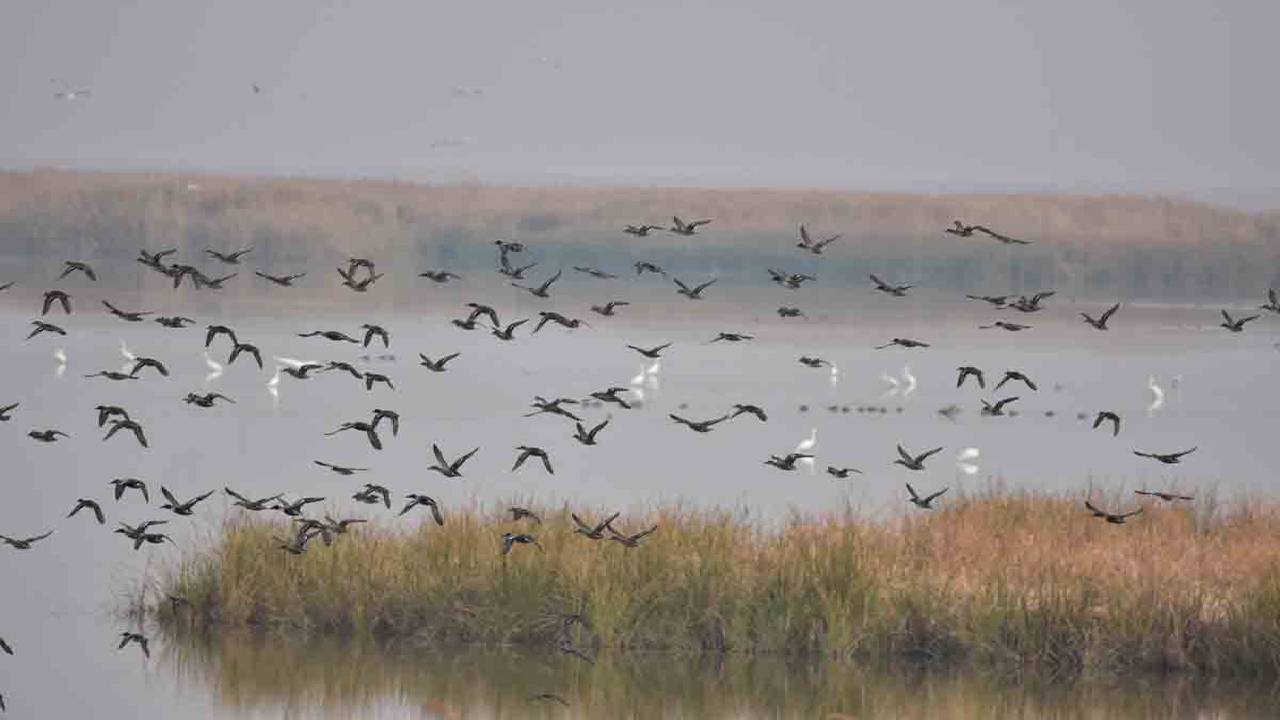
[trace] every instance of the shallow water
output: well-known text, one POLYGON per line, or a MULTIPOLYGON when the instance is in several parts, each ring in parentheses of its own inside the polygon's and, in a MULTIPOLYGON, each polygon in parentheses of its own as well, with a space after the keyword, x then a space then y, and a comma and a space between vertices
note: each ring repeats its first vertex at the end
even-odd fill
MULTIPOLYGON (((661 502, 741 507, 766 522, 794 511, 818 513, 848 507, 883 518, 906 510, 903 480, 921 489, 979 490, 994 481, 1009 486, 1118 493, 1138 487, 1176 487, 1199 495, 1273 492, 1280 486, 1274 456, 1267 452, 1279 412, 1275 395, 1280 317, 1263 317, 1238 336, 1219 329, 1216 307, 1126 306, 1114 320, 1114 330, 1100 334, 1079 323, 1076 311, 1098 306, 1049 301, 1049 311, 1011 314, 925 292, 892 301, 871 292, 807 294, 739 287, 714 288, 702 304, 675 298, 668 288, 571 279, 543 303, 497 282, 440 287, 395 297, 353 296, 349 307, 303 296, 143 292, 116 297, 118 305, 184 313, 202 323, 180 332, 103 316, 95 307, 97 293, 81 287, 74 291, 78 313, 64 321, 69 337, 26 341, 33 297, 6 293, 0 310, 1 404, 22 401, 12 421, 0 426, 6 502, 0 507, 0 532, 13 537, 57 530, 29 553, 0 549, 0 634, 15 646, 16 658, 0 657, 0 684, 13 717, 66 717, 93 708, 93 717, 522 717, 532 712, 524 696, 551 685, 574 702, 573 714, 593 718, 613 707, 621 717, 810 717, 838 710, 858 717, 1269 717, 1270 693, 1177 685, 1091 686, 1086 690, 1007 684, 993 677, 907 677, 822 663, 815 668, 782 667, 779 662, 673 663, 667 659, 606 659, 598 668, 573 667, 559 658, 465 651, 460 657, 361 647, 355 662, 350 649, 278 648, 237 637, 203 645, 157 641, 155 658, 143 663, 135 648, 116 652, 115 636, 127 623, 116 616, 125 595, 183 554, 209 541, 229 509, 223 493, 208 499, 192 519, 172 520, 176 546, 134 551, 83 515, 63 519, 78 496, 102 500, 110 523, 165 517, 130 495, 119 505, 108 498, 112 477, 136 476, 184 497, 225 486, 256 496, 308 494, 326 497, 325 508, 360 517, 386 514, 346 500, 366 480, 390 486, 396 493, 426 492, 450 507, 513 500, 621 509, 625 519, 661 502), (268 391, 273 357, 358 360, 365 350, 295 334, 329 327, 357 335, 359 322, 376 321, 393 332, 392 359, 376 348, 366 364, 392 377, 396 390, 361 385, 338 372, 302 382, 282 376, 275 395, 268 391), (597 447, 581 447, 562 417, 523 418, 533 394, 584 397, 588 392, 619 384, 643 391, 642 407, 581 409, 592 423, 611 416, 597 447), (448 324, 466 301, 485 297, 507 319, 553 308, 593 323, 572 333, 554 326, 505 344, 482 331, 462 332, 448 324), (204 322, 224 322, 261 347, 268 369, 259 372, 246 358, 209 379, 201 348, 204 322), (978 397, 997 397, 989 391, 1004 369, 1019 368, 1039 383, 1037 393, 1018 386, 1017 417, 980 417, 978 397), (344 420, 363 419, 375 406, 398 410, 404 416, 399 438, 382 431, 386 449, 375 453, 360 434, 323 435, 344 420), (145 426, 152 448, 144 451, 129 436, 102 441, 92 406, 123 404, 145 426), (173 375, 120 383, 81 376, 122 366, 121 341, 134 353, 160 357, 173 375), (770 413, 767 424, 749 416, 701 436, 673 424, 666 413, 706 419, 746 401, 770 413), (816 431, 817 470, 787 474, 762 465, 816 431), (426 470, 433 441, 452 457, 479 445, 463 479, 448 480, 426 470), (673 342, 656 374, 631 385, 646 362, 624 346, 673 342), (917 451, 942 446, 923 474, 892 465, 898 441, 917 451), (552 454, 554 476, 534 464, 510 472, 517 444, 544 446, 552 454), (988 371, 988 392, 955 388, 955 366, 971 363, 988 371), (188 391, 217 390, 237 401, 205 411, 180 401, 188 391), (1119 439, 1076 417, 1114 409, 1125 418, 1119 439), (1163 452, 1199 447, 1178 467, 1133 457, 1133 448, 1163 452), (443 375, 416 366, 416 352, 462 354, 443 375), (627 297, 637 305, 601 319, 585 309, 607 297, 627 297), (27 429, 57 427, 73 436, 52 446, 25 437, 27 429), (1018 334, 975 328, 1000 316, 1036 327, 1018 334), (933 348, 872 350, 895 335, 932 342, 933 348), (314 466, 313 459, 371 469, 346 479, 314 466), (838 482, 821 472, 826 463, 861 468, 866 474, 838 482), (805 305, 811 319, 779 320, 773 311, 781 303, 805 305), (748 344, 707 343, 719 330, 754 334, 748 344), (817 354, 840 367, 811 370, 795 360, 817 354), (966 448, 980 449, 970 474, 956 457, 966 448), (1149 376, 1165 389, 1163 404, 1153 407, 1149 376), (954 403, 962 409, 953 421, 936 411, 954 403), (901 383, 906 367, 917 380, 911 392, 901 383), (65 349, 66 369, 59 372, 54 349, 65 349)), ((211 352, 225 363, 227 344, 219 338, 211 352)))

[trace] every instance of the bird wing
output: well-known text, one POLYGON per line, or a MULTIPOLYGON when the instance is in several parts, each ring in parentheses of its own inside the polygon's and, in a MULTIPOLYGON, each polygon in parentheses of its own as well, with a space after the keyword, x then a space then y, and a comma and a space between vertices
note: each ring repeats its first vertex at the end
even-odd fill
POLYGON ((924 498, 923 502, 928 503, 948 492, 949 488, 948 487, 934 493, 924 498))
POLYGON ((914 463, 915 459, 905 450, 901 444, 897 445, 897 450, 900 456, 905 462, 910 463, 914 463))
POLYGON ((437 463, 441 466, 447 468, 449 464, 439 447, 434 443, 431 448, 437 463))
POLYGON ((693 291, 694 294, 698 294, 718 281, 718 278, 714 278, 702 284, 695 287, 693 291))
POLYGON ((1010 397, 999 400, 994 406, 993 411, 998 412, 1006 405, 1019 399, 1018 397, 1014 396, 1015 397, 1010 397))
POLYGON ((591 531, 591 526, 589 526, 575 513, 571 513, 571 518, 576 525, 582 530, 591 531))
POLYGON ((1196 451, 1197 447, 1193 447, 1193 448, 1179 452, 1171 454, 1172 457, 1180 458, 1184 456, 1192 453, 1196 451))
MULTIPOLYGON (((591 430, 587 435, 588 439, 594 440, 595 436, 606 426, 609 424, 610 420, 606 419, 591 429, 591 430)), ((581 427, 580 423, 578 427, 581 427)))
POLYGON ((458 471, 465 462, 478 452, 479 447, 477 447, 458 458, 450 467, 453 471, 458 471))
POLYGON ((919 496, 909 482, 905 483, 905 484, 912 499, 914 500, 918 500, 919 496))
POLYGON ((693 229, 699 226, 708 224, 713 220, 709 219, 701 219, 699 220, 692 221, 685 226, 689 229, 693 229))
POLYGON ((1108 514, 1095 507, 1090 501, 1086 499, 1084 502, 1085 507, 1096 515, 1101 517, 1108 514))
POLYGON ((689 287, 684 284, 680 279, 673 277, 672 280, 682 291, 686 292, 690 292, 689 287))
POLYGON ((684 418, 672 413, 668 415, 672 420, 676 422, 687 426, 691 426, 693 424, 688 419, 684 418))
POLYGON ((874 274, 869 274, 869 277, 873 282, 879 289, 886 289, 888 286, 880 279, 874 274))
POLYGON ((1105 324, 1108 320, 1120 307, 1120 303, 1116 303, 1103 313, 1101 317, 1099 318, 1099 322, 1105 324))
POLYGON ((106 521, 105 516, 99 504, 91 501, 86 505, 92 509, 99 524, 105 524, 106 521))
POLYGON ((806 228, 804 224, 799 225, 799 232, 802 243, 807 246, 811 244, 810 238, 806 228))
POLYGON ((175 506, 180 505, 180 504, 171 492, 166 487, 162 485, 161 488, 161 493, 168 503, 175 506))
POLYGON ((921 462, 921 463, 929 457, 939 452, 944 448, 941 447, 937 447, 926 452, 922 454, 915 458, 916 462, 921 462))

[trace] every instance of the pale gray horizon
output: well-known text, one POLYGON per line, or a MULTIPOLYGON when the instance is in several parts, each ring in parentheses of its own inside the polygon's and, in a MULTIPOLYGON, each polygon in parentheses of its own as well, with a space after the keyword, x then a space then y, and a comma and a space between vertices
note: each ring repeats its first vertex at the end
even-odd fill
POLYGON ((640 9, 612 0, 552 0, 543 3, 325 2, 12 0, 0 29, 0 92, 6 111, 0 130, 0 167, 215 172, 534 185, 659 185, 817 187, 925 192, 1129 192, 1179 195, 1256 210, 1280 207, 1280 105, 1267 82, 1280 54, 1269 33, 1280 24, 1280 5, 1205 0, 1053 3, 965 2, 655 3, 640 9), (88 98, 61 101, 55 92, 89 88, 88 98))

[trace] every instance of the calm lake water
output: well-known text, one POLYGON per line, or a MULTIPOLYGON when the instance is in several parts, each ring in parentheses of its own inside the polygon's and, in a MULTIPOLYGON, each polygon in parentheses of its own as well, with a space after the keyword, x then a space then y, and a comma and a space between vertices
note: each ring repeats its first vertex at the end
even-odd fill
MULTIPOLYGON (((1013 683, 987 676, 872 671, 833 663, 786 664, 779 660, 694 661, 627 656, 584 668, 554 656, 403 647, 304 645, 237 637, 156 639, 151 661, 115 648, 123 599, 163 568, 210 541, 231 509, 221 491, 199 507, 194 518, 169 524, 178 545, 135 551, 84 514, 65 520, 77 497, 100 499, 111 523, 166 517, 136 498, 111 501, 109 480, 133 475, 184 497, 226 486, 249 495, 324 495, 328 509, 369 518, 389 513, 347 500, 364 482, 382 482, 398 493, 427 492, 449 507, 521 501, 638 513, 661 502, 742 508, 768 523, 794 511, 816 513, 852 506, 875 518, 905 512, 905 470, 892 464, 899 441, 911 449, 946 448, 910 480, 920 489, 980 490, 990 484, 1080 492, 1172 487, 1223 496, 1280 490, 1271 443, 1277 426, 1280 316, 1268 315, 1236 335, 1219 328, 1218 308, 1127 305, 1104 334, 1082 325, 1076 313, 1103 309, 1053 297, 1044 312, 1024 315, 926 292, 895 301, 866 289, 842 293, 714 286, 703 303, 684 302, 666 287, 570 278, 540 302, 494 278, 388 298, 373 292, 340 303, 282 292, 248 298, 240 294, 72 289, 76 315, 50 317, 70 334, 23 341, 39 311, 39 291, 15 288, 0 296, 1 404, 23 403, 0 429, 0 453, 7 467, 0 533, 16 537, 57 530, 29 553, 0 548, 0 630, 18 656, 0 656, 0 687, 13 717, 818 717, 836 711, 859 717, 1275 717, 1276 700, 1268 689, 1155 682, 1062 686, 1013 683), (580 446, 562 417, 522 417, 534 395, 580 397, 613 385, 635 388, 641 408, 583 407, 588 421, 612 418, 597 447, 580 446), (552 308, 593 324, 572 332, 552 325, 510 343, 449 325, 470 299, 493 303, 505 321, 552 308), (325 373, 304 382, 285 376, 271 393, 272 356, 309 360, 346 360, 387 374, 396 386, 368 391, 347 374, 325 373), (202 350, 205 323, 224 322, 264 351, 265 371, 245 358, 211 378, 202 350), (375 453, 359 432, 325 437, 343 421, 365 419, 374 407, 400 411, 403 427, 375 453), (122 434, 103 443, 93 406, 119 403, 147 428, 149 451, 122 434), (101 296, 123 307, 195 316, 201 323, 183 331, 123 322, 101 313, 101 296), (767 424, 745 416, 701 436, 671 423, 668 412, 704 420, 737 402, 753 402, 769 411, 767 424), (377 322, 392 331, 391 350, 372 349, 295 336, 307 330, 336 329, 355 335, 361 322, 377 322), (119 383, 83 374, 122 368, 122 341, 132 353, 163 359, 173 375, 119 383), (814 435, 817 469, 786 474, 761 464, 814 435), (460 480, 427 473, 433 441, 450 456, 481 447, 460 480), (549 476, 535 463, 510 472, 520 444, 546 447, 557 472, 549 476), (1017 395, 1017 417, 981 417, 979 399, 1017 395), (205 410, 181 403, 186 392, 223 392, 237 402, 205 410), (955 388, 959 364, 986 369, 989 389, 955 388), (1178 467, 1133 456, 1132 449, 1167 452, 1199 447, 1178 467), (462 353, 442 375, 417 366, 417 353, 462 353), (1116 410, 1124 422, 1120 437, 1089 427, 1094 412, 1116 410), (625 346, 673 342, 657 370, 625 346), (1040 387, 990 390, 1006 369, 1022 370, 1040 387), (927 350, 871 349, 897 335, 930 342, 927 350), (611 297, 635 302, 612 319, 586 309, 611 297), (530 705, 526 696, 543 691, 564 695, 572 709, 530 705), (1036 326, 1019 334, 976 328, 1000 317, 1036 326), (64 429, 72 438, 50 445, 32 442, 28 429, 64 429), (313 465, 313 459, 370 469, 346 479, 313 465), (821 471, 828 464, 861 468, 866 474, 840 482, 821 471), (720 330, 753 334, 750 343, 708 343, 720 330), (778 305, 803 305, 810 319, 780 320, 778 305), (826 357, 839 372, 801 366, 799 355, 826 357), (952 404, 960 409, 950 420, 937 411, 952 404)), ((226 363, 225 337, 210 349, 215 362, 226 363)))

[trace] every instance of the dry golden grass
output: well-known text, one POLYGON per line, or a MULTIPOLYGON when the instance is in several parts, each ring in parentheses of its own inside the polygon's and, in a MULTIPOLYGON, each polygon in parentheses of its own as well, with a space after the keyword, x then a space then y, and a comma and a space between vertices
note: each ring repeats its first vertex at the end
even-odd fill
MULTIPOLYGON (((343 252, 387 252, 408 246, 428 235, 461 231, 480 236, 551 236, 571 242, 597 241, 602 231, 615 238, 624 222, 668 222, 671 214, 715 218, 714 230, 700 237, 699 246, 742 242, 744 234, 793 235, 798 224, 807 223, 817 232, 842 232, 846 239, 829 250, 837 256, 861 245, 918 240, 922 250, 941 245, 941 230, 957 217, 985 223, 1012 235, 1085 247, 1110 247, 1118 244, 1201 245, 1216 247, 1240 243, 1274 243, 1280 239, 1280 217, 1240 212, 1201 203, 1149 196, 1013 195, 934 195, 816 190, 666 188, 518 188, 465 185, 433 186, 399 182, 40 171, 0 173, 0 222, 61 238, 72 228, 90 236, 128 231, 134 241, 180 244, 193 235, 197 253, 211 237, 226 245, 295 241, 343 252)), ((685 246, 686 238, 658 233, 645 243, 685 246)))
MULTIPOLYGON (((1137 668, 1275 674, 1280 666, 1280 507, 1274 500, 1230 510, 1154 506, 1122 527, 1091 519, 1076 498, 994 491, 955 499, 942 509, 881 524, 851 514, 793 521, 773 530, 724 512, 666 509, 651 515, 660 528, 637 549, 575 535, 563 510, 532 529, 547 552, 520 546, 505 561, 498 551, 500 534, 512 525, 476 512, 454 513, 444 528, 423 524, 410 529, 377 527, 351 532, 328 549, 318 543, 302 557, 288 556, 271 538, 287 531, 275 523, 232 521, 213 547, 175 567, 164 589, 192 600, 191 621, 202 627, 287 627, 320 633, 416 636, 493 645, 551 643, 563 613, 580 612, 591 620, 588 644, 604 648, 817 653, 839 656, 961 659, 1071 671, 1120 671, 1137 668)), ((646 524, 624 517, 627 529, 646 524)))

